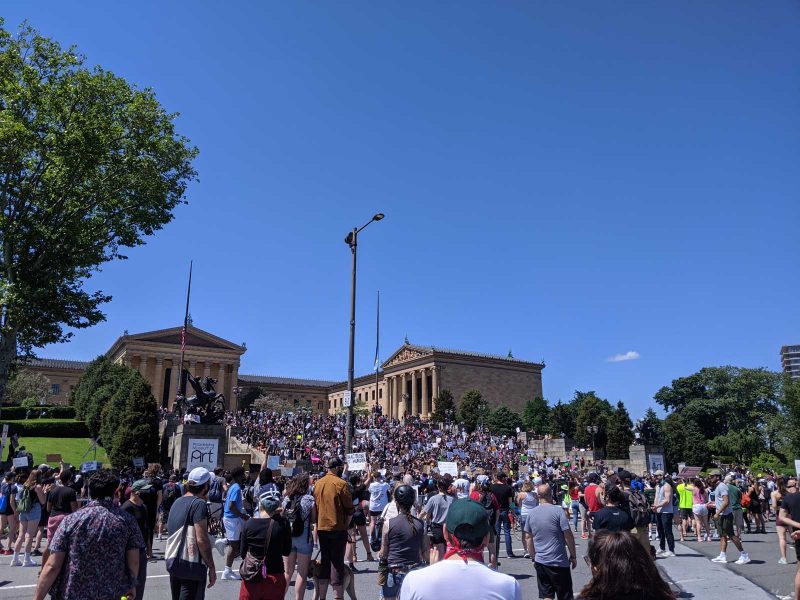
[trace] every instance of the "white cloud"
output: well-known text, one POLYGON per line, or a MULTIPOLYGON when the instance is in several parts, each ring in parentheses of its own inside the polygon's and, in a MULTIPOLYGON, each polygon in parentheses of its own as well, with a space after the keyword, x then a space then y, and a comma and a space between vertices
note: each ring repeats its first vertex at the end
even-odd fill
POLYGON ((636 360, 640 358, 640 354, 635 351, 629 351, 623 354, 617 354, 607 359, 607 362, 622 362, 627 361, 636 360))

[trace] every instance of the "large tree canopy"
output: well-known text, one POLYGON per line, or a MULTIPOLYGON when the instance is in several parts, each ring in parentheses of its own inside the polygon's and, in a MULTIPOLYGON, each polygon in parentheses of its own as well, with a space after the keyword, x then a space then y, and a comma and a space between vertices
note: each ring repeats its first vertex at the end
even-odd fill
POLYGON ((122 249, 139 245, 173 218, 173 209, 183 201, 187 184, 197 176, 191 164, 197 152, 174 128, 175 115, 166 112, 150 89, 139 89, 108 71, 85 66, 85 59, 72 48, 66 49, 25 25, 16 37, 5 29, 0 19, 0 395, 8 378, 9 368, 18 353, 70 338, 69 328, 88 327, 104 319, 100 306, 111 298, 100 291, 84 292, 83 284, 104 262, 123 257, 122 249))

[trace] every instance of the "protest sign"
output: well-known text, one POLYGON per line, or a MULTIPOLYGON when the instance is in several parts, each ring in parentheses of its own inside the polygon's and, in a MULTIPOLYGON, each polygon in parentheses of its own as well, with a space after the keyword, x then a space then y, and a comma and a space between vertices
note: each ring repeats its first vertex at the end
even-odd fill
POLYGON ((280 456, 269 456, 267 462, 267 468, 271 470, 278 469, 280 468, 280 456))
POLYGON ((294 468, 292 467, 282 467, 280 470, 282 476, 287 477, 291 477, 293 474, 294 468))
POLYGON ((348 453, 346 456, 346 460, 348 467, 349 471, 364 471, 366 468, 367 459, 366 458, 366 453, 360 452, 362 453, 348 453))
POLYGON ((145 461, 143 457, 134 457, 132 460, 133 466, 137 468, 143 468, 145 465, 145 461))
POLYGON ((60 454, 47 454, 46 457, 46 462, 50 463, 51 462, 61 462, 62 460, 62 455, 60 454))
POLYGON ((14 458, 12 462, 13 467, 20 468, 27 468, 28 466, 28 461, 27 457, 22 457, 20 458, 14 458))
POLYGON ((443 475, 444 474, 449 474, 454 477, 458 477, 458 472, 457 463, 444 461, 439 461, 438 464, 439 473, 443 475))
POLYGON ((81 473, 87 473, 96 471, 101 468, 102 462, 96 461, 88 461, 81 464, 81 473))

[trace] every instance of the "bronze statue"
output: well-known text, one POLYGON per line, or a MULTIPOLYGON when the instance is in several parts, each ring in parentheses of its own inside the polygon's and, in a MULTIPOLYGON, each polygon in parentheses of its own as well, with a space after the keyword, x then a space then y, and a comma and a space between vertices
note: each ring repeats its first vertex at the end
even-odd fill
POLYGON ((191 415, 198 415, 201 423, 207 424, 223 422, 225 412, 225 398, 223 394, 216 392, 215 387, 217 380, 211 377, 198 378, 193 376, 187 371, 187 380, 195 391, 195 395, 185 398, 179 394, 176 405, 176 411, 180 416, 191 415))

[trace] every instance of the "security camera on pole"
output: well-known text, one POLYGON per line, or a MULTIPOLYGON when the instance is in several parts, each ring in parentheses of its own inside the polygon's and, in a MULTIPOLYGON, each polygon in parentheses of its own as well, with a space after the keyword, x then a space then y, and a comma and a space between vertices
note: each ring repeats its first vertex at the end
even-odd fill
POLYGON ((360 228, 355 228, 346 236, 345 241, 351 249, 352 257, 351 305, 349 352, 348 381, 347 389, 344 394, 344 405, 347 409, 346 440, 346 452, 351 453, 354 431, 354 410, 353 406, 354 378, 354 360, 355 326, 356 288, 357 242, 357 235, 370 224, 374 221, 381 221, 384 217, 384 213, 378 213, 366 224, 360 228))

